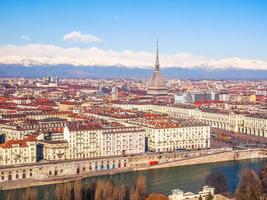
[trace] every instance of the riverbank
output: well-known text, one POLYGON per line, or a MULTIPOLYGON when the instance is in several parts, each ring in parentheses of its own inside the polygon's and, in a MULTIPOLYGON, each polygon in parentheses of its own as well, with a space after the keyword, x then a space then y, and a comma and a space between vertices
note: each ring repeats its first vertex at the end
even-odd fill
POLYGON ((111 170, 100 171, 90 172, 79 174, 60 176, 50 178, 36 179, 25 179, 19 180, 7 181, 0 183, 0 190, 7 190, 23 188, 37 186, 47 185, 67 182, 70 181, 74 181, 79 179, 83 179, 89 177, 94 177, 128 172, 133 171, 141 171, 155 169, 175 167, 180 166, 184 166, 189 165, 187 166, 209 163, 214 163, 230 161, 238 160, 242 160, 262 158, 267 158, 267 149, 249 149, 251 150, 246 150, 217 152, 211 154, 201 155, 200 156, 184 158, 176 160, 175 159, 171 161, 160 162, 156 165, 150 166, 147 162, 145 163, 136 164, 131 167, 119 169, 111 170))

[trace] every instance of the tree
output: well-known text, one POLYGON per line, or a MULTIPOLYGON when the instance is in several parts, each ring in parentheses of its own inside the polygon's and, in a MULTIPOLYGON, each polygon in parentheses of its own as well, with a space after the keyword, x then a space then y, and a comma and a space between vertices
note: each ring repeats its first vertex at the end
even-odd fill
POLYGON ((243 169, 240 174, 239 183, 235 193, 235 199, 238 200, 261 200, 263 196, 263 192, 261 182, 258 177, 255 171, 250 169, 243 169))
POLYGON ((73 187, 72 189, 72 183, 71 182, 67 182, 65 183, 64 184, 64 188, 63 186, 64 191, 63 189, 64 193, 63 200, 71 200, 72 196, 72 191, 73 187))
POLYGON ((97 183, 89 183, 88 187, 86 189, 86 193, 87 193, 86 197, 90 200, 94 200, 95 198, 96 184, 97 183))
POLYGON ((95 200, 106 200, 111 198, 113 194, 113 184, 109 181, 98 181, 96 187, 95 196, 95 200))
POLYGON ((146 181, 144 177, 143 176, 139 176, 137 179, 135 184, 134 189, 131 194, 130 196, 130 200, 145 200, 146 190, 146 181))
POLYGON ((213 200, 214 198, 214 197, 209 191, 207 198, 206 196, 206 200, 213 200))
POLYGON ((70 182, 66 182, 68 183, 60 183, 56 185, 56 199, 59 200, 70 200, 71 198, 72 190, 72 186, 70 182))
POLYGON ((49 196, 50 196, 48 191, 46 190, 44 194, 44 200, 49 200, 49 196))
POLYGON ((168 200, 168 199, 165 195, 158 193, 152 193, 145 199, 148 200, 168 200))
POLYGON ((37 190, 32 188, 28 188, 23 192, 22 197, 21 199, 24 200, 36 200, 37 198, 37 190))
POLYGON ((62 200, 63 198, 63 191, 64 193, 63 188, 63 184, 62 183, 58 183, 56 186, 55 192, 56 196, 56 199, 58 200, 62 200))
POLYGON ((264 193, 267 194, 267 164, 263 165, 265 166, 260 170, 259 178, 260 178, 263 190, 264 193))
POLYGON ((129 187, 127 186, 124 187, 125 191, 125 200, 130 200, 130 192, 131 194, 129 187))
POLYGON ((15 200, 15 193, 11 191, 8 191, 6 198, 6 200, 15 200))
POLYGON ((117 187, 119 186, 113 188, 112 198, 110 199, 115 200, 125 200, 126 195, 126 191, 124 187, 117 187))
POLYGON ((202 196, 200 195, 198 199, 199 200, 203 200, 202 196))
POLYGON ((80 178, 78 181, 77 179, 74 183, 74 187, 73 191, 74 195, 74 200, 82 200, 82 184, 80 178))
POLYGON ((212 172, 206 177, 205 182, 205 184, 211 186, 215 188, 215 194, 220 194, 228 192, 229 188, 228 183, 226 177, 222 171, 214 171, 216 172, 212 172))

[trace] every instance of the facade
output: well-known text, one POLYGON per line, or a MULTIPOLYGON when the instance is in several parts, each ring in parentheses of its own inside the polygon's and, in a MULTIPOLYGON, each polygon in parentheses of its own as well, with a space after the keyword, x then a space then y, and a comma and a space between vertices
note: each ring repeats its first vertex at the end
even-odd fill
POLYGON ((210 193, 211 195, 215 195, 214 194, 215 189, 212 187, 208 186, 204 186, 202 191, 198 191, 200 192, 196 194, 191 192, 186 192, 186 193, 179 189, 172 190, 172 195, 169 195, 169 199, 172 200, 198 200, 200 197, 201 195, 202 199, 205 199, 209 194, 210 193))
POLYGON ((165 81, 161 74, 160 69, 159 59, 158 50, 158 42, 157 45, 157 53, 156 58, 155 69, 153 75, 149 80, 147 84, 147 94, 150 95, 166 95, 167 93, 167 89, 165 83, 165 81))
POLYGON ((170 118, 156 118, 152 119, 143 119, 132 121, 131 122, 139 125, 145 127, 148 146, 148 151, 159 152, 174 151, 180 149, 201 149, 210 147, 210 127, 200 123, 190 120, 177 120, 170 118))
POLYGON ((77 126, 66 126, 64 129, 64 139, 69 143, 69 147, 67 150, 67 159, 74 159, 89 158, 111 156, 115 156, 145 153, 145 130, 137 127, 117 127, 105 128, 93 126, 83 125, 77 126))
POLYGON ((175 94, 174 99, 175 103, 178 104, 192 103, 193 102, 192 95, 191 97, 190 93, 184 93, 180 94, 175 94))
POLYGON ((219 100, 219 93, 213 92, 214 91, 208 92, 199 92, 195 91, 197 92, 188 92, 180 94, 175 94, 174 99, 175 97, 175 103, 188 103, 199 102, 212 101, 219 100))
POLYGON ((65 141, 69 142, 69 147, 67 150, 67 159, 77 159, 90 158, 97 157, 101 156, 100 136, 101 132, 101 127, 97 126, 79 125, 69 125, 64 128, 63 136, 65 141))
POLYGON ((136 154, 140 154, 145 152, 145 130, 138 127, 123 127, 121 128, 117 128, 113 129, 103 130, 101 134, 101 156, 114 156, 125 155, 136 154))
POLYGON ((54 141, 44 140, 42 141, 38 141, 38 145, 41 145, 42 153, 41 157, 42 159, 51 161, 66 160, 67 158, 67 152, 68 146, 69 146, 67 141, 54 141))
POLYGON ((24 164, 35 163, 37 160, 37 153, 36 147, 37 141, 35 137, 34 136, 30 136, 21 140, 11 140, 5 143, 1 144, 0 145, 0 165, 7 165, 24 164))
POLYGON ((113 88, 112 86, 111 96, 112 101, 113 100, 117 100, 118 98, 118 88, 114 86, 113 88))
POLYGON ((192 127, 170 128, 161 129, 157 129, 153 128, 148 130, 148 147, 150 151, 159 152, 169 151, 173 151, 179 149, 194 149, 209 148, 210 146, 210 127, 208 126, 192 126, 192 127))
POLYGON ((163 106, 148 104, 116 104, 116 106, 127 109, 137 109, 143 111, 149 111, 149 110, 162 113, 165 113, 173 117, 188 119, 191 118, 207 124, 212 127, 226 130, 236 132, 257 136, 263 137, 267 137, 267 116, 258 114, 252 115, 237 114, 232 112, 222 110, 210 109, 202 109, 202 110, 194 108, 190 108, 174 106, 163 106))

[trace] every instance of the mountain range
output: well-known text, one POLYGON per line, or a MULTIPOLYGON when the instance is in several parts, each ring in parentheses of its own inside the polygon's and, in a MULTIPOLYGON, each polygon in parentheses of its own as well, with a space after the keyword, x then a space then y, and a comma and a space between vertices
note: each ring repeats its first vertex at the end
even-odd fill
MULTIPOLYGON (((10 64, 11 65, 4 64, 0 64, 0 77, 21 77, 32 78, 46 76, 55 76, 69 78, 147 78, 151 76, 153 72, 152 68, 139 67, 131 68, 123 66, 84 66, 62 65, 30 66, 25 66, 10 64)), ((252 80, 261 79, 267 79, 267 70, 240 69, 234 68, 223 68, 225 69, 217 68, 211 69, 210 67, 200 67, 187 68, 179 67, 166 67, 162 69, 162 73, 164 77, 168 78, 187 79, 214 79, 218 80, 239 79, 254 79, 252 80)))

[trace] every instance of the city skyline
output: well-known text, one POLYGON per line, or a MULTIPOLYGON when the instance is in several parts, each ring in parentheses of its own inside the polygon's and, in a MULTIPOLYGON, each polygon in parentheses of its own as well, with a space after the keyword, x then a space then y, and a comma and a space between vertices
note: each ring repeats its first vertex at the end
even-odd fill
POLYGON ((94 65, 103 66, 120 65, 128 67, 153 67, 154 45, 156 40, 159 39, 162 67, 179 67, 190 68, 194 67, 223 68, 267 69, 267 59, 265 54, 267 45, 265 23, 267 16, 264 9, 267 5, 265 1, 189 1, 159 1, 155 2, 147 0, 141 3, 137 1, 93 1, 80 3, 76 1, 69 1, 65 4, 61 1, 53 2, 30 1, 26 3, 17 1, 2 1, 0 11, 0 64, 43 65, 49 65, 68 64, 76 66, 90 66, 94 65))

